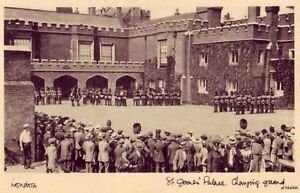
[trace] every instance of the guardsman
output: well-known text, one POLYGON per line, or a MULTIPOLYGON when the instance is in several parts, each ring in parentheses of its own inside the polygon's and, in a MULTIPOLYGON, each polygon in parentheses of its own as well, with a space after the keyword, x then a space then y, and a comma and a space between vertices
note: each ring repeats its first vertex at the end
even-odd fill
POLYGON ((62 91, 60 87, 57 88, 57 94, 58 98, 57 101, 58 99, 58 104, 61 104, 62 102, 62 91))
POLYGON ((147 92, 148 104, 149 106, 153 106, 153 93, 151 88, 149 88, 147 92))
POLYGON ((177 89, 177 105, 180 106, 181 104, 181 90, 179 89, 177 89))
POLYGON ((49 87, 47 87, 46 92, 46 104, 49 105, 50 103, 51 96, 51 92, 49 87))
POLYGON ((45 105, 45 99, 46 93, 45 92, 45 88, 42 88, 40 91, 41 96, 40 94, 41 98, 39 99, 41 100, 41 104, 44 105, 45 105))
POLYGON ((35 89, 34 94, 34 98, 36 106, 37 105, 39 104, 39 93, 38 89, 35 89))
POLYGON ((251 97, 250 108, 250 114, 253 114, 254 112, 256 100, 256 97, 251 97))
POLYGON ((75 88, 72 88, 70 95, 70 98, 72 106, 75 106, 74 102, 75 100, 75 88))
POLYGON ((214 112, 218 112, 219 101, 219 97, 217 92, 215 92, 215 95, 213 100, 214 106, 214 112))
POLYGON ((170 97, 169 94, 169 90, 166 90, 165 94, 164 95, 164 102, 167 107, 169 105, 169 101, 170 97))
POLYGON ((220 95, 222 96, 219 96, 219 112, 223 112, 224 106, 224 101, 225 103, 224 98, 224 96, 220 95))
POLYGON ((146 106, 147 102, 147 96, 145 90, 146 89, 141 89, 140 96, 141 94, 140 98, 141 96, 141 104, 142 106, 146 106))
POLYGON ((276 98, 275 96, 271 96, 270 107, 270 113, 274 113, 275 106, 276 98))
POLYGON ((247 111, 250 111, 251 109, 251 103, 252 97, 249 93, 249 95, 247 95, 247 111))
POLYGON ((265 96, 263 96, 265 95, 261 96, 261 99, 260 104, 261 102, 260 108, 260 112, 263 113, 264 113, 265 101, 265 96))
POLYGON ((230 111, 235 111, 235 99, 236 97, 233 92, 231 92, 230 101, 231 108, 230 111))
POLYGON ((51 101, 52 104, 56 104, 56 95, 55 88, 51 88, 50 92, 51 90, 51 99, 52 103, 51 101))
POLYGON ((242 99, 241 110, 241 114, 245 114, 245 110, 247 109, 247 96, 243 96, 242 99))
POLYGON ((95 104, 97 105, 101 104, 101 98, 100 97, 102 96, 99 96, 103 94, 101 94, 101 90, 100 89, 96 89, 95 94, 95 104))
POLYGON ((139 106, 139 99, 138 101, 139 96, 138 91, 139 93, 138 89, 136 89, 134 90, 133 99, 133 106, 139 106))
POLYGON ((91 104, 93 104, 93 89, 89 89, 88 94, 88 98, 91 104))
POLYGON ((239 115, 241 110, 241 97, 239 96, 237 96, 235 102, 235 107, 236 115, 239 115))
MULTIPOLYGON (((153 105, 156 106, 158 105, 158 94, 156 89, 154 89, 153 92, 153 105)), ((174 96, 174 105, 175 103, 175 95, 174 96)), ((175 92, 173 93, 175 94, 175 92)))
POLYGON ((265 113, 269 113, 271 101, 270 96, 266 95, 265 100, 265 113))
POLYGON ((112 93, 111 89, 109 89, 107 94, 108 100, 108 106, 112 106, 112 93))
POLYGON ((80 106, 81 92, 80 88, 77 88, 76 97, 77 106, 80 106))
POLYGON ((227 112, 228 111, 229 103, 229 98, 230 98, 227 93, 226 96, 224 98, 224 111, 227 112))
POLYGON ((108 105, 108 101, 107 90, 106 88, 105 88, 101 90, 100 88, 99 96, 100 104, 102 104, 101 101, 104 100, 104 104, 107 106, 108 105))
MULTIPOLYGON (((158 89, 158 105, 161 106, 162 106, 163 97, 162 94, 162 89, 158 89)), ((176 95, 177 97, 177 92, 176 95)), ((177 105, 177 100, 176 103, 177 105)))
POLYGON ((256 112, 257 114, 260 113, 261 100, 261 96, 257 96, 256 99, 256 112))
POLYGON ((87 92, 86 88, 83 88, 82 91, 83 104, 86 105, 87 103, 87 92))

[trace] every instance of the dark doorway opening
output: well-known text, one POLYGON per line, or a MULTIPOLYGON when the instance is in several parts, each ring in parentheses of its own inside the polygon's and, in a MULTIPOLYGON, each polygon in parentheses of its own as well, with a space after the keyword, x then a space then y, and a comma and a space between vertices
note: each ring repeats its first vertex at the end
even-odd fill
POLYGON ((34 85, 35 89, 40 90, 42 88, 44 88, 45 84, 45 83, 44 79, 40 77, 35 75, 31 75, 31 80, 34 85))
POLYGON ((86 81, 86 87, 89 88, 99 88, 103 89, 104 88, 108 88, 108 80, 105 78, 101 76, 100 76, 96 75, 98 76, 94 76, 90 78, 86 81))
POLYGON ((132 77, 125 75, 127 76, 120 77, 122 78, 117 79, 116 84, 116 88, 122 88, 126 90, 127 90, 127 96, 131 98, 133 97, 133 93, 135 88, 136 81, 137 80, 132 77))
POLYGON ((62 92, 62 99, 68 99, 69 95, 70 97, 71 89, 78 85, 78 80, 72 76, 64 75, 54 80, 54 87, 57 88, 61 88, 62 92))

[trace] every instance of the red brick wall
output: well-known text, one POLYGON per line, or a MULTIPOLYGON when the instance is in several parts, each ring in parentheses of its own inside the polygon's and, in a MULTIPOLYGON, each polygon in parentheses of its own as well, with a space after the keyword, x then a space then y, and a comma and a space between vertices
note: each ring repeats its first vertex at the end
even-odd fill
POLYGON ((40 35, 41 41, 40 39, 41 44, 40 51, 40 55, 41 59, 45 58, 46 59, 63 59, 67 60, 71 59, 70 51, 71 49, 71 36, 69 35, 55 34, 42 34, 40 35))
MULTIPOLYGON (((5 55, 4 66, 5 73, 4 92, 5 96, 4 101, 5 109, 4 113, 5 125, 5 147, 9 148, 12 152, 19 152, 18 142, 20 133, 21 133, 23 124, 27 123, 30 124, 30 129, 33 137, 35 135, 34 122, 34 106, 33 93, 34 89, 33 85, 30 81, 30 52, 25 52, 5 51, 5 55)), ((33 157, 35 156, 34 152, 35 148, 35 144, 33 142, 32 147, 33 157)))

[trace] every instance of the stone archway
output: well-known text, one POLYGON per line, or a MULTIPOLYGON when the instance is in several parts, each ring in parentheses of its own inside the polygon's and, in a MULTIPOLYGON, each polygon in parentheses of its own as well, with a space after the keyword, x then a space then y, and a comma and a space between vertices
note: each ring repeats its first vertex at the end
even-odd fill
POLYGON ((136 79, 130 76, 126 75, 125 75, 121 77, 116 80, 116 88, 122 88, 127 90, 128 96, 128 97, 132 97, 133 95, 134 90, 136 85, 136 79))
POLYGON ((40 90, 40 89, 45 87, 45 81, 44 79, 40 77, 35 75, 31 75, 31 80, 34 85, 35 89, 40 90))
POLYGON ((99 75, 96 75, 90 78, 86 81, 86 87, 89 88, 108 88, 108 79, 104 77, 99 75))
POLYGON ((64 75, 59 77, 54 80, 54 87, 58 88, 58 87, 62 89, 62 98, 67 100, 71 92, 71 89, 78 85, 78 80, 75 78, 71 76, 67 75, 64 75))

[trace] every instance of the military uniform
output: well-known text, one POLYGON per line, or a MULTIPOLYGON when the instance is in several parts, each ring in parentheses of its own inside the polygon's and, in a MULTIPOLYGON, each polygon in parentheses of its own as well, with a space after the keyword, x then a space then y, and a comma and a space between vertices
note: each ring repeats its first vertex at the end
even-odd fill
POLYGON ((260 113, 264 113, 265 103, 265 98, 263 95, 261 98, 260 104, 261 102, 260 107, 260 113))
POLYGON ((34 91, 34 96, 35 104, 38 105, 39 103, 39 91, 37 90, 34 91))
POLYGON ((255 97, 251 97, 250 108, 250 113, 253 114, 254 112, 256 100, 255 101, 256 98, 255 97))
POLYGON ((50 103, 51 96, 51 92, 49 88, 47 88, 46 91, 45 95, 46 93, 46 104, 49 105, 50 103))
POLYGON ((266 96, 265 101, 265 113, 269 113, 270 105, 271 103, 270 96, 266 96))
POLYGON ((228 111, 228 107, 230 102, 229 101, 229 96, 225 96, 224 99, 224 111, 227 112, 228 111))
POLYGON ((247 109, 247 98, 245 95, 243 98, 242 96, 241 107, 241 114, 245 114, 245 110, 247 109))
POLYGON ((273 96, 271 97, 270 106, 270 113, 274 113, 275 106, 276 98, 277 97, 273 96))
POLYGON ((86 105, 87 103, 87 90, 85 89, 83 89, 82 92, 83 104, 86 105))
POLYGON ((44 105, 45 105, 45 97, 46 95, 44 87, 43 90, 42 88, 40 92, 41 94, 41 104, 44 105))
POLYGON ((215 96, 213 101, 214 103, 214 112, 218 112, 219 100, 219 96, 215 96))
POLYGON ((62 102, 62 91, 59 87, 57 90, 57 96, 58 104, 61 104, 62 102))
POLYGON ((224 106, 224 101, 225 103, 224 98, 224 96, 220 96, 219 99, 219 112, 223 112, 224 106))
POLYGON ((261 99, 261 98, 259 95, 256 99, 256 113, 260 113, 261 99))
POLYGON ((236 115, 239 115, 241 110, 241 97, 237 96, 239 97, 236 97, 235 103, 235 107, 236 115))

